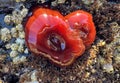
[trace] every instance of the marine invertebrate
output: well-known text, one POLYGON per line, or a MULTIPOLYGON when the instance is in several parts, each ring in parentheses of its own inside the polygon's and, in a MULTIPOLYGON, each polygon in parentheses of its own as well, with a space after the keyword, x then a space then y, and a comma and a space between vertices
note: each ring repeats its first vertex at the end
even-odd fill
POLYGON ((21 22, 22 24, 23 19, 27 14, 28 13, 28 9, 26 8, 25 7, 25 6, 21 4, 20 6, 13 10, 15 11, 12 11, 12 14, 9 14, 4 17, 4 22, 8 24, 11 24, 13 23, 19 26, 16 27, 20 26, 21 22))
MULTIPOLYGON (((25 37, 28 48, 35 54, 38 55, 44 55, 42 56, 46 57, 56 64, 62 66, 66 66, 72 64, 75 59, 83 54, 85 50, 85 47, 83 43, 84 39, 80 37, 79 32, 74 29, 70 28, 72 27, 71 23, 68 23, 68 22, 70 19, 66 17, 64 17, 58 12, 53 10, 41 8, 37 8, 39 9, 35 9, 32 16, 29 18, 25 26, 25 37)), ((87 35, 89 33, 88 31, 87 35)), ((75 18, 77 18, 76 16, 75 18)))
POLYGON ((65 17, 69 24, 71 28, 75 30, 77 32, 78 32, 80 37, 83 41, 86 47, 87 46, 88 46, 92 44, 95 38, 96 34, 96 32, 94 24, 92 20, 92 15, 87 12, 81 10, 77 10, 77 11, 71 13, 66 16, 65 17))
POLYGON ((3 28, 0 30, 1 40, 5 42, 6 42, 10 40, 11 38, 10 30, 7 28, 3 28))

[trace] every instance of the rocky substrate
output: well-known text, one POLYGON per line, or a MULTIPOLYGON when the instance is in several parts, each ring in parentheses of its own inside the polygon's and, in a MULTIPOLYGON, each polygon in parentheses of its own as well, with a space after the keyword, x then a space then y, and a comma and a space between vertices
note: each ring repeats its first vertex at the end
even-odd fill
POLYGON ((120 4, 119 0, 7 0, 4 2, 4 0, 1 0, 0 3, 4 4, 0 4, 0 18, 4 18, 0 20, 0 83, 94 83, 119 83, 120 81, 120 4), (51 63, 45 58, 41 57, 42 56, 37 57, 30 53, 25 43, 25 39, 24 24, 27 19, 30 15, 32 10, 35 6, 45 7, 56 10, 60 11, 63 15, 66 15, 73 11, 80 9, 90 12, 93 16, 97 32, 96 39, 95 41, 89 49, 87 49, 85 53, 74 62, 74 64, 68 67, 62 67, 64 68, 57 67, 51 63))

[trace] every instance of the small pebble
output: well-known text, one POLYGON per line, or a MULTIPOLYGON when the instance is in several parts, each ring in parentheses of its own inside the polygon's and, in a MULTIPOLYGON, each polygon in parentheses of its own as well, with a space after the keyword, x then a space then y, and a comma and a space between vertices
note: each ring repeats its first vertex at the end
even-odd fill
POLYGON ((91 72, 92 73, 94 74, 95 72, 96 74, 96 70, 94 69, 92 69, 91 72))

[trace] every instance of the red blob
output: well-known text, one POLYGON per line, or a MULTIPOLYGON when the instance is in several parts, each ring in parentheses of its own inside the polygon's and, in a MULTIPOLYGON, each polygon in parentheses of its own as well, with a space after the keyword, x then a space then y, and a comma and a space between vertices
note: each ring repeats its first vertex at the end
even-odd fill
POLYGON ((92 15, 84 11, 80 10, 73 12, 69 14, 66 16, 65 15, 66 20, 69 24, 71 28, 75 30, 75 31, 79 33, 80 37, 80 39, 81 37, 83 41, 85 45, 86 46, 90 46, 93 42, 95 40, 96 32, 94 24, 92 20, 92 15))
POLYGON ((81 38, 79 37, 78 32, 71 29, 70 26, 72 27, 72 25, 68 26, 70 25, 67 23, 66 24, 66 19, 58 12, 53 10, 41 8, 37 8, 33 13, 33 14, 28 20, 25 26, 26 40, 26 42, 28 47, 34 54, 39 55, 44 55, 42 56, 46 57, 56 64, 62 66, 67 66, 71 64, 72 64, 75 59, 83 54, 85 50, 85 47, 81 38))

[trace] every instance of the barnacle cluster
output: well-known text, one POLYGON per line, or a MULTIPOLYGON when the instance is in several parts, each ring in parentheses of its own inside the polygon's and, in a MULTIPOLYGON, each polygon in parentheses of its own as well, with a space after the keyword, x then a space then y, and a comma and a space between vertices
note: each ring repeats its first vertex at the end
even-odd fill
POLYGON ((11 39, 10 30, 8 28, 5 28, 1 29, 1 40, 5 41, 9 41, 11 39))
POLYGON ((19 7, 21 8, 17 8, 11 13, 13 14, 9 14, 4 17, 4 19, 5 23, 10 24, 14 24, 17 26, 13 26, 13 27, 9 29, 7 28, 3 28, 0 30, 1 40, 1 41, 5 42, 5 47, 7 50, 11 50, 9 55, 12 59, 15 64, 26 61, 26 57, 24 55, 22 56, 18 56, 25 52, 26 53, 28 53, 28 50, 25 46, 25 42, 24 37, 25 39, 25 34, 22 23, 23 19, 27 14, 28 13, 28 9, 26 8, 25 7, 22 3, 19 7))
POLYGON ((17 24, 21 24, 23 20, 23 18, 27 15, 28 11, 28 9, 24 7, 25 6, 21 4, 20 7, 22 7, 21 11, 20 9, 16 9, 11 13, 13 14, 6 15, 4 19, 4 21, 8 24, 14 23, 17 24))

